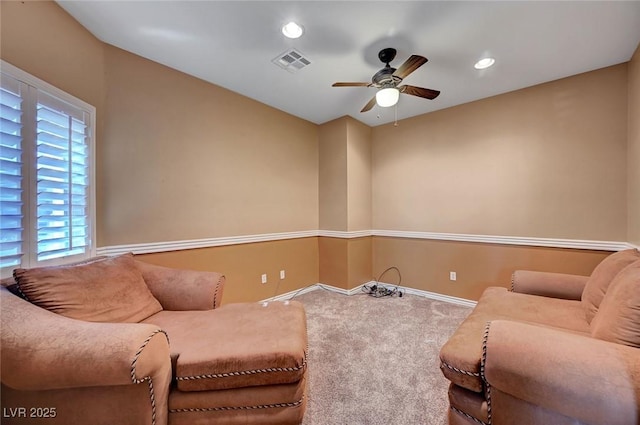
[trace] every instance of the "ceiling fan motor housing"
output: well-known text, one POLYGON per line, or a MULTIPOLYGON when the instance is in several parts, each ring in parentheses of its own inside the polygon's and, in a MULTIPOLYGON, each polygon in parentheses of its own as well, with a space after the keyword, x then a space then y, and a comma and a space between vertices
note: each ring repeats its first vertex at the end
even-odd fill
POLYGON ((392 67, 388 64, 395 58, 397 51, 393 48, 386 48, 381 50, 378 54, 379 59, 387 65, 375 74, 372 78, 373 85, 377 87, 394 87, 403 80, 402 79, 393 75, 396 70, 397 69, 392 67))
POLYGON ((389 85, 394 86, 402 81, 402 79, 398 77, 393 75, 396 70, 395 68, 388 66, 379 71, 372 77, 372 81, 375 87, 381 87, 386 85, 389 86, 389 85))

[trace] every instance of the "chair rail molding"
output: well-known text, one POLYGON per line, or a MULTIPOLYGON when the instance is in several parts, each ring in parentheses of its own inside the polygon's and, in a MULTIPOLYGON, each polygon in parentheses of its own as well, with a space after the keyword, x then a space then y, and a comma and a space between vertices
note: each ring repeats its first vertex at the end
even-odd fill
POLYGON ((596 250, 611 251, 618 251, 635 247, 628 242, 572 239, 568 239, 510 236, 444 233, 389 230, 372 230, 372 236, 404 238, 457 241, 462 242, 472 242, 494 244, 512 245, 535 246, 558 248, 566 248, 596 250))
POLYGON ((233 245, 293 239, 312 237, 318 237, 318 230, 312 230, 308 231, 304 231, 272 233, 210 238, 190 240, 184 240, 120 245, 101 247, 97 248, 97 255, 116 255, 131 252, 137 254, 141 254, 172 251, 233 245))
POLYGON ((618 251, 631 248, 640 248, 627 242, 619 241, 608 241, 509 236, 446 233, 394 230, 376 230, 341 231, 329 230, 313 230, 233 236, 186 240, 129 244, 97 247, 97 255, 116 255, 130 252, 141 254, 213 247, 313 237, 323 237, 349 239, 368 237, 381 237, 438 240, 492 244, 531 246, 609 251, 618 251))

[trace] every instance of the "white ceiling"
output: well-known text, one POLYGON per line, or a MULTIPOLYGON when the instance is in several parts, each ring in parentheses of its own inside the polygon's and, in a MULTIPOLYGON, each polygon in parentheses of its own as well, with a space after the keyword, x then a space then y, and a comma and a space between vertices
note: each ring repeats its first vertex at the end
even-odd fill
POLYGON ((70 14, 102 41, 192 75, 318 124, 346 115, 373 126, 398 120, 533 85, 628 61, 640 42, 640 1, 517 1, 501 2, 469 1, 123 1, 57 1, 70 14), (406 84, 440 90, 442 94, 433 101, 402 94, 396 109, 375 107, 365 114, 359 112, 375 93, 374 87, 334 88, 330 84, 339 81, 369 81, 374 73, 384 66, 377 58, 378 50, 392 46, 399 51, 391 65, 397 67, 412 54, 425 56, 430 60, 404 80, 406 84), (312 63, 294 74, 272 64, 273 58, 292 48, 304 54, 312 63), (293 19, 304 26, 305 34, 297 40, 285 39, 280 30, 281 26, 293 19), (476 71, 472 64, 485 55, 496 57, 496 65, 485 71, 476 71))

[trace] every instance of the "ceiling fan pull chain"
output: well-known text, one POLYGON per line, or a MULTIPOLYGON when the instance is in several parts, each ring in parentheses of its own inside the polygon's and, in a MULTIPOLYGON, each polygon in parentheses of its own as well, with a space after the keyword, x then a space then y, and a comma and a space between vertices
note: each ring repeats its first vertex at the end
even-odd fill
POLYGON ((398 122, 397 118, 398 114, 398 106, 397 102, 394 107, 395 118, 394 127, 396 127, 398 126, 398 122))

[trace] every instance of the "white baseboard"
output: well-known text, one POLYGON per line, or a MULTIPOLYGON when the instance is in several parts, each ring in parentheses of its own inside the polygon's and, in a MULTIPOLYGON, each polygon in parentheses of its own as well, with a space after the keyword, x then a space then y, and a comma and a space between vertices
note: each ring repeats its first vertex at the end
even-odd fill
POLYGON ((401 288, 408 294, 419 296, 427 298, 459 305, 472 308, 476 306, 477 301, 470 300, 466 299, 437 293, 411 288, 405 288, 401 288))
MULTIPOLYGON (((352 296, 361 292, 364 285, 371 285, 375 283, 373 280, 348 290, 330 285, 319 283, 315 284, 296 290, 260 301, 261 302, 283 301, 290 300, 302 294, 322 289, 348 296, 352 296)), ((473 308, 478 302, 469 300, 422 290, 399 286, 403 293, 459 305, 473 308)), ((381 282, 378 283, 390 287, 394 287, 397 285, 381 282)))
POLYGON ((259 301, 261 302, 282 301, 289 300, 297 296, 320 289, 324 289, 333 292, 348 296, 353 295, 361 291, 361 289, 364 284, 348 290, 320 283, 316 283, 300 289, 292 291, 279 295, 266 299, 259 301))

